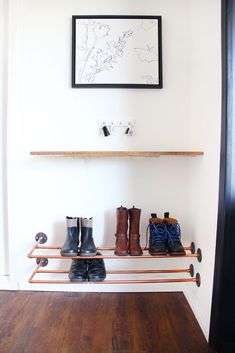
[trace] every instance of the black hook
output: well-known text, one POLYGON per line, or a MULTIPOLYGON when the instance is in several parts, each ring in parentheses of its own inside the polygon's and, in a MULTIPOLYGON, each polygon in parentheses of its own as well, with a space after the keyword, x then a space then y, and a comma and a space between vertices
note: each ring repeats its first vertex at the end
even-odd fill
POLYGON ((102 128, 104 135, 105 137, 106 135, 106 137, 110 135, 109 129, 108 129, 106 125, 105 124, 102 128))

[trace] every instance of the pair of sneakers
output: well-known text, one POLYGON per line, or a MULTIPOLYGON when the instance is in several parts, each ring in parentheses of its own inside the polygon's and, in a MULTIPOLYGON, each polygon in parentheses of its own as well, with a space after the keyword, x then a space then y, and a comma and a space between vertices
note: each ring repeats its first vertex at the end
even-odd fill
POLYGON ((150 255, 154 256, 161 255, 165 255, 168 253, 171 255, 177 255, 181 256, 186 254, 181 242, 181 233, 180 226, 176 219, 169 217, 169 212, 165 212, 163 219, 157 217, 157 214, 151 214, 151 218, 149 220, 149 224, 148 226, 150 235, 149 236, 149 251, 150 255))

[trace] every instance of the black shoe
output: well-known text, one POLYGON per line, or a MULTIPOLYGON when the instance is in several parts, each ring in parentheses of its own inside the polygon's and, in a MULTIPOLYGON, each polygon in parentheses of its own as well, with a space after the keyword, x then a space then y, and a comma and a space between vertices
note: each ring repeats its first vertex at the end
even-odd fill
POLYGON ((80 224, 80 218, 74 217, 75 218, 70 217, 66 217, 67 229, 67 236, 64 244, 62 247, 60 252, 62 256, 69 256, 67 257, 73 256, 77 256, 78 252, 79 235, 80 227, 79 222, 80 224))
POLYGON ((75 259, 72 262, 72 264, 69 273, 69 277, 70 281, 78 282, 82 282, 86 281, 87 277, 87 260, 75 259))
POLYGON ((92 233, 93 233, 92 223, 93 219, 92 218, 88 219, 86 218, 82 218, 81 233, 81 245, 80 247, 79 256, 94 256, 97 254, 97 250, 95 245, 94 242, 92 233))
POLYGON ((176 219, 170 218, 169 216, 169 212, 164 213, 164 219, 165 229, 167 237, 167 245, 168 251, 170 255, 177 255, 181 256, 186 254, 186 253, 183 247, 180 239, 181 237, 181 233, 180 226, 176 219))
MULTIPOLYGON (((102 281, 106 278, 106 274, 105 265, 103 259, 89 259, 91 260, 87 260, 87 267, 88 265, 87 275, 88 281, 93 282, 102 281)), ((97 253, 97 255, 102 255, 99 253, 97 253)))
POLYGON ((150 216, 152 216, 149 220, 149 224, 148 226, 150 234, 149 239, 149 251, 150 255, 155 256, 162 255, 166 255, 167 253, 167 240, 165 232, 165 227, 162 219, 157 217, 157 214, 153 214, 150 216))

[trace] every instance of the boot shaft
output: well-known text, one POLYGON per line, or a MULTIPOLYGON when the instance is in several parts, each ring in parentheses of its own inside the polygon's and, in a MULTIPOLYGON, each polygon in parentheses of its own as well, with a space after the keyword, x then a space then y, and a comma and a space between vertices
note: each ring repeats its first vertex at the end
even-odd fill
POLYGON ((117 222, 116 234, 127 234, 128 224, 128 209, 126 207, 122 207, 117 208, 116 212, 117 222))
POLYGON ((90 237, 92 237, 93 233, 93 220, 92 218, 86 219, 88 218, 82 218, 81 223, 81 241, 84 242, 85 238, 90 237))
POLYGON ((141 209, 137 208, 134 207, 134 206, 130 209, 129 210, 130 221, 129 230, 129 234, 138 234, 139 236, 140 221, 141 209))
POLYGON ((115 237, 116 235, 115 254, 118 255, 128 255, 127 235, 128 225, 128 209, 125 207, 120 206, 122 207, 117 208, 116 211, 117 224, 116 227, 116 232, 115 237))
POLYGON ((140 233, 139 235, 140 221, 141 209, 136 208, 133 206, 129 211, 130 222, 129 225, 129 254, 132 256, 139 256, 143 254, 140 244, 140 233))
POLYGON ((92 217, 90 218, 82 218, 81 221, 81 227, 92 228, 93 228, 93 219, 92 217))
POLYGON ((68 217, 67 215, 66 220, 66 224, 67 228, 73 228, 78 226, 78 222, 79 218, 77 217, 68 217))
POLYGON ((81 225, 81 243, 79 255, 82 256, 95 256, 97 252, 96 245, 95 247, 93 236, 93 218, 88 218, 90 219, 84 218, 82 218, 81 225))
POLYGON ((66 238, 60 252, 62 256, 76 256, 78 252, 79 237, 80 229, 80 218, 78 217, 70 217, 66 216, 67 233, 66 238))
POLYGON ((67 237, 74 238, 74 240, 78 241, 80 232, 80 218, 78 217, 68 217, 67 215, 66 219, 67 233, 67 237))

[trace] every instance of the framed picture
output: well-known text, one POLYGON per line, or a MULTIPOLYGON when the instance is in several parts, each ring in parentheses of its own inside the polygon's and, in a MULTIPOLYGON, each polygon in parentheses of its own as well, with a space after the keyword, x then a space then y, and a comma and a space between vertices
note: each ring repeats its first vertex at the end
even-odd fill
POLYGON ((72 16, 72 87, 77 88, 93 88, 97 87, 110 88, 162 88, 163 84, 162 73, 162 35, 161 16, 72 16))

